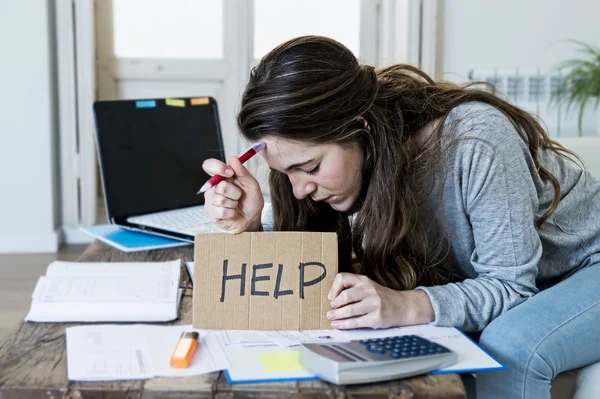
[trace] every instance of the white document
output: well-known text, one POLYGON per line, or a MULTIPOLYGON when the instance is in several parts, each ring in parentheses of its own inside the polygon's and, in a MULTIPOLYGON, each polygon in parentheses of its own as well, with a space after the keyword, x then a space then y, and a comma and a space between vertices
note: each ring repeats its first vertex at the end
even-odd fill
POLYGON ((282 347, 291 347, 298 346, 303 343, 317 343, 340 342, 350 340, 339 330, 302 330, 298 331, 261 331, 267 337, 274 343, 282 347))
POLYGON ((222 370, 230 366, 213 332, 194 329, 190 326, 112 325, 74 326, 66 329, 67 347, 67 363, 68 379, 74 381, 89 381, 143 379, 159 376, 174 377, 198 375, 222 370), (170 357, 182 333, 196 330, 200 335, 196 351, 188 368, 182 369, 171 368, 169 364, 170 357))
POLYGON ((95 325, 91 326, 70 327, 66 329, 67 365, 68 379, 75 381, 92 381, 115 380, 144 379, 154 377, 145 340, 141 339, 133 326, 117 326, 95 325))
POLYGON ((84 322, 105 321, 168 321, 177 318, 178 308, 180 273, 180 260, 168 262, 148 262, 144 263, 112 262, 85 263, 73 262, 54 262, 48 267, 46 276, 40 277, 32 295, 32 303, 30 311, 26 317, 25 321, 55 322, 80 321, 84 322))
POLYGON ((266 346, 274 344, 271 339, 265 336, 263 331, 245 330, 222 330, 218 333, 222 336, 221 342, 226 346, 266 346))

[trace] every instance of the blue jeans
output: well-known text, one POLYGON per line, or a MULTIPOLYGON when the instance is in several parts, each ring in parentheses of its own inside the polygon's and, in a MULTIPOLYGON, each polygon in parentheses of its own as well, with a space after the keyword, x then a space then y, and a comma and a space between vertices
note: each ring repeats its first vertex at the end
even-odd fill
POLYGON ((506 365, 507 370, 478 373, 476 378, 477 392, 477 399, 514 398, 550 398, 551 380, 560 373, 600 361, 600 264, 595 264, 584 268, 557 284, 541 292, 497 318, 484 329, 479 344, 495 357, 506 365))

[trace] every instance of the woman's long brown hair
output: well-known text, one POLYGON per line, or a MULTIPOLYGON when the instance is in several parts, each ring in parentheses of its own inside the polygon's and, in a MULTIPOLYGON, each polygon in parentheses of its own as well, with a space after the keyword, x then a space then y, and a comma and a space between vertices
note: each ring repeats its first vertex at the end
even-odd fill
MULTIPOLYGON (((558 180, 539 163, 539 151, 546 149, 562 154, 570 153, 552 140, 533 116, 485 90, 434 80, 417 68, 407 65, 396 65, 376 70, 372 66, 361 65, 348 49, 334 40, 317 36, 303 36, 284 43, 267 54, 253 70, 243 96, 238 119, 239 129, 248 140, 255 141, 265 136, 275 136, 312 143, 336 143, 342 145, 358 142, 364 152, 363 187, 360 198, 360 210, 351 229, 348 215, 334 210, 327 204, 313 201, 310 196, 298 201, 293 195, 291 183, 285 174, 271 170, 269 179, 276 231, 332 231, 338 233, 340 256, 340 270, 350 270, 350 253, 355 252, 361 267, 355 271, 366 275, 381 284, 394 289, 412 289, 419 285, 445 284, 452 276, 444 263, 445 252, 441 244, 431 242, 418 216, 419 197, 416 183, 440 168, 437 140, 428 140, 421 146, 412 144, 418 132, 433 121, 443 120, 454 107, 467 102, 478 101, 492 105, 506 115, 527 145, 541 177, 550 181, 555 191, 553 201, 537 222, 539 226, 554 212, 560 200, 560 185, 558 180), (361 115, 369 122, 369 129, 356 119, 361 115)), ((443 123, 435 131, 434 137, 440 137, 443 123)))

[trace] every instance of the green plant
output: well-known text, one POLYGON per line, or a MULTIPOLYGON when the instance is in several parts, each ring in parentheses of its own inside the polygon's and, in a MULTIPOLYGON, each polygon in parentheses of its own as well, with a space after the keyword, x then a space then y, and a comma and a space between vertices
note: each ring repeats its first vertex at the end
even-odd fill
POLYGON ((568 71, 564 77, 564 81, 558 89, 552 93, 552 99, 560 104, 566 104, 566 113, 569 113, 572 106, 579 107, 578 116, 578 125, 580 136, 582 132, 582 121, 585 108, 590 100, 595 100, 594 110, 600 105, 600 49, 580 41, 574 40, 568 41, 574 43, 579 46, 578 51, 584 54, 582 58, 569 59, 558 64, 555 70, 564 70, 568 71))

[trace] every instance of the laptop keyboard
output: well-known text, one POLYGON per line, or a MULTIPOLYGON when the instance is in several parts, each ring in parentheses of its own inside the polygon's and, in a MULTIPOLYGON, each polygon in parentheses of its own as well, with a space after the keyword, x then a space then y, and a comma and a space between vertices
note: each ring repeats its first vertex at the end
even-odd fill
POLYGON ((127 219, 130 223, 134 223, 164 230, 174 231, 189 232, 197 231, 199 226, 204 225, 211 222, 203 207, 193 207, 184 209, 168 211, 140 216, 130 217, 127 219))

